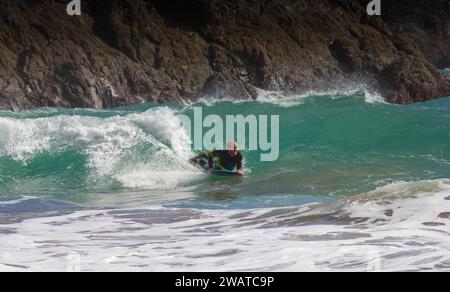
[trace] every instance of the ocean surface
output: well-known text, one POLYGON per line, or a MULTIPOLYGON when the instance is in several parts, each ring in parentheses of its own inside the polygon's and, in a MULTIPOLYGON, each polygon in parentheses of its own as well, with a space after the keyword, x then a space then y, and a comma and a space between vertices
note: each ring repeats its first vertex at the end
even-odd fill
POLYGON ((108 110, 41 109, 20 113, 0 112, 0 271, 393 271, 450 270, 450 98, 406 106, 391 105, 361 90, 336 93, 317 93, 287 97, 275 92, 261 92, 259 100, 245 102, 205 100, 189 105, 141 105, 108 110), (195 154, 190 148, 190 139, 178 118, 178 114, 193 115, 193 107, 203 107, 204 114, 280 115, 280 157, 275 162, 260 162, 260 151, 244 151, 246 175, 242 178, 212 177, 201 172, 186 161, 195 154))

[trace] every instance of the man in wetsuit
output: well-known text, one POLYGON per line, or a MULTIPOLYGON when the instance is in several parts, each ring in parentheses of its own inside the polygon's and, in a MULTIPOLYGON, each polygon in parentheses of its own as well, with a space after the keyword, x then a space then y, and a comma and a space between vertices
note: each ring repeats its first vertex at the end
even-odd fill
POLYGON ((232 141, 227 144, 227 150, 216 150, 210 153, 208 161, 209 167, 209 171, 219 170, 234 171, 236 170, 237 174, 241 176, 243 175, 243 157, 241 153, 238 148, 238 145, 236 141, 232 141))

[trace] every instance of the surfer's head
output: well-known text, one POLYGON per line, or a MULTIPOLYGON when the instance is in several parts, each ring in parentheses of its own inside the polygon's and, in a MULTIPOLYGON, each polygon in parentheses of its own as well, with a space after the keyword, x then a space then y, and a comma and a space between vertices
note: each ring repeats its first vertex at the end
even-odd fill
POLYGON ((236 141, 230 141, 227 145, 227 150, 229 151, 230 155, 234 157, 235 156, 237 156, 239 151, 238 145, 236 141))

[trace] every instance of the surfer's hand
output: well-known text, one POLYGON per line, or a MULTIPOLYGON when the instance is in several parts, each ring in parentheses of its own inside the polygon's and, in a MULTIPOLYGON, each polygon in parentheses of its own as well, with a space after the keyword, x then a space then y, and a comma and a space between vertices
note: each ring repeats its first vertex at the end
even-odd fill
POLYGON ((237 174, 240 176, 243 176, 244 175, 242 170, 237 170, 237 174))

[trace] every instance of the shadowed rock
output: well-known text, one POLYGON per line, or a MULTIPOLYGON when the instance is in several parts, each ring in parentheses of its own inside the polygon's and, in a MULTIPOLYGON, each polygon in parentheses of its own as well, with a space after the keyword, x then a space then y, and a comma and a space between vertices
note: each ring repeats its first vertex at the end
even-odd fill
POLYGON ((403 104, 450 96, 450 80, 436 69, 450 66, 450 0, 437 0, 431 5, 426 1, 411 2, 406 0, 383 2, 383 17, 369 17, 365 12, 366 1, 340 0, 313 1, 277 0, 226 1, 210 0, 83 0, 83 16, 69 17, 66 12, 67 1, 29 1, 3 0, 0 4, 0 109, 17 111, 41 106, 105 108, 147 102, 181 102, 207 96, 218 98, 256 98, 258 89, 285 91, 289 93, 302 93, 312 90, 338 90, 350 84, 363 84, 385 96, 388 101, 403 104))

